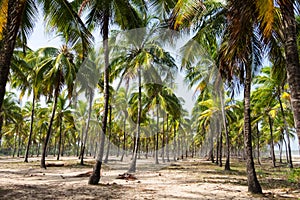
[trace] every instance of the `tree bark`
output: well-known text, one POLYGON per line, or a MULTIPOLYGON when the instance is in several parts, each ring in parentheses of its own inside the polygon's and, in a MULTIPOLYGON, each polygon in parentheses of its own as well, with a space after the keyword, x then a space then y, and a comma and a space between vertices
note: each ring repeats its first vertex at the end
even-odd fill
POLYGON ((176 158, 176 123, 174 119, 174 131, 173 146, 173 151, 174 161, 178 160, 176 158))
POLYGON ((8 76, 10 68, 11 60, 15 46, 17 35, 18 34, 21 22, 22 15, 26 1, 24 0, 9 0, 8 2, 7 19, 4 30, 2 39, 0 42, 0 110, 1 112, 2 105, 4 100, 6 84, 8 79, 8 76))
POLYGON ((111 121, 112 117, 112 108, 110 104, 109 106, 109 134, 107 146, 106 156, 104 162, 104 163, 108 163, 108 159, 110 151, 111 138, 112 130, 112 119, 111 121))
POLYGON ((2 145, 2 136, 3 136, 2 132, 3 120, 4 120, 3 117, 2 112, 0 107, 0 149, 2 145))
POLYGON ((51 135, 53 122, 54 120, 57 104, 58 97, 59 93, 59 84, 60 80, 58 80, 57 83, 55 90, 54 101, 52 109, 52 112, 50 120, 49 125, 46 136, 43 146, 43 150, 41 159, 41 163, 40 167, 46 169, 46 165, 45 161, 47 150, 48 143, 51 135))
POLYGON ((298 51, 297 42, 296 23, 294 9, 294 0, 284 1, 286 0, 280 0, 278 1, 281 10, 283 23, 284 43, 285 52, 286 58, 287 80, 291 93, 291 101, 294 118, 295 126, 298 137, 299 145, 300 143, 300 68, 298 51))
POLYGON ((104 58, 105 63, 104 76, 104 111, 102 119, 102 131, 100 137, 101 140, 99 146, 99 153, 97 157, 93 172, 89 179, 88 184, 95 185, 99 184, 100 178, 100 172, 101 170, 104 151, 105 138, 107 126, 108 109, 109 99, 109 72, 110 74, 109 65, 109 48, 108 44, 109 24, 109 11, 107 8, 104 12, 103 21, 103 27, 102 32, 103 38, 104 58))
POLYGON ((223 135, 221 129, 220 130, 220 140, 219 144, 220 142, 219 147, 219 165, 221 168, 223 164, 222 161, 222 156, 223 142, 223 135))
MULTIPOLYGON (((280 96, 281 95, 278 95, 278 99, 280 106, 280 108, 282 115, 284 123, 284 127, 285 133, 287 137, 288 157, 289 163, 288 161, 288 166, 291 168, 293 168, 292 155, 291 151, 290 138, 288 129, 288 125, 286 119, 286 118, 283 107, 282 102, 280 96)), ((284 138, 284 135, 283 136, 284 138)))
POLYGON ((63 127, 62 122, 62 118, 60 115, 59 124, 60 124, 59 135, 58 147, 57 160, 61 159, 60 158, 61 149, 62 141, 62 125, 63 127))
POLYGON ((165 162, 165 154, 164 156, 165 152, 165 131, 164 126, 165 116, 165 112, 163 112, 163 119, 162 126, 163 124, 162 131, 162 160, 164 164, 165 162))
POLYGON ((252 78, 251 77, 251 68, 249 64, 247 64, 246 67, 246 76, 244 88, 244 142, 246 153, 246 163, 248 186, 248 192, 261 194, 262 193, 262 189, 259 183, 257 178, 255 169, 254 164, 252 152, 252 142, 251 123, 251 119, 250 112, 251 114, 250 106, 250 102, 251 82, 252 78))
POLYGON ((84 154, 86 146, 87 139, 88 135, 90 122, 92 110, 93 99, 94 95, 92 90, 94 89, 90 88, 89 89, 89 101, 88 118, 86 124, 85 132, 83 140, 83 145, 80 156, 81 159, 80 162, 81 165, 84 165, 84 154))
POLYGON ((169 115, 167 113, 166 120, 166 124, 167 122, 166 127, 166 152, 167 162, 170 162, 169 153, 169 122, 168 124, 169 120, 169 116, 168 118, 169 115))
POLYGON ((156 105, 157 111, 157 125, 156 123, 157 129, 156 138, 155 143, 156 141, 155 150, 155 164, 159 164, 158 158, 159 142, 159 103, 158 101, 156 105))
POLYGON ((274 148, 274 142, 273 133, 273 129, 272 120, 270 116, 268 116, 269 122, 270 131, 271 147, 271 153, 272 163, 273 167, 276 167, 276 162, 274 148))
POLYGON ((260 158, 260 134, 258 126, 258 121, 256 125, 257 133, 257 160, 259 165, 261 165, 260 158))
POLYGON ((133 158, 130 166, 128 172, 135 172, 136 170, 136 164, 138 152, 138 145, 140 141, 141 123, 142 106, 142 102, 141 95, 142 95, 141 91, 142 87, 141 82, 141 66, 139 66, 138 69, 138 87, 139 85, 138 92, 138 108, 137 125, 137 129, 135 139, 135 145, 134 147, 133 158))
POLYGON ((123 150, 122 155, 120 161, 122 162, 123 161, 126 150, 126 127, 127 113, 126 113, 124 117, 123 128, 123 150))
MULTIPOLYGON (((24 162, 28 162, 28 157, 30 148, 32 135, 33 131, 34 116, 35 110, 35 96, 33 91, 32 107, 31 114, 30 130, 30 133, 29 134, 27 146, 25 155, 25 159, 24 162)), ((1 128, 0 130, 1 132, 1 128)))

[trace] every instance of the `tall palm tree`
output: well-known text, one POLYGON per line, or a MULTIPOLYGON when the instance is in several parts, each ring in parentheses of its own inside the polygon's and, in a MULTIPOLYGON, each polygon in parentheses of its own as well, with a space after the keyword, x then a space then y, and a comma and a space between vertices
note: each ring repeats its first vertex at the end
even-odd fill
MULTIPOLYGON (((114 68, 121 74, 121 79, 128 77, 132 77, 133 78, 137 77, 138 81, 138 90, 139 96, 138 111, 137 115, 138 115, 136 136, 135 139, 137 144, 139 144, 137 140, 139 140, 140 132, 140 119, 142 116, 142 103, 141 105, 142 97, 142 76, 144 83, 156 83, 162 85, 161 79, 162 81, 161 75, 163 75, 163 79, 172 77, 176 67, 175 61, 169 53, 164 50, 163 45, 159 39, 159 29, 156 29, 154 25, 154 27, 138 29, 133 30, 117 35, 118 40, 116 42, 117 57, 113 61, 114 68), (160 75, 159 71, 162 73, 160 75)), ((136 145, 132 162, 129 171, 136 171, 136 160, 138 152, 137 145, 136 145)))
POLYGON ((45 19, 47 19, 49 27, 53 27, 57 28, 57 31, 66 35, 67 30, 75 30, 68 37, 68 43, 74 44, 81 40, 83 48, 86 51, 91 39, 91 34, 88 32, 83 23, 73 8, 72 4, 66 0, 60 0, 48 1, 40 0, 36 1, 32 0, 4 0, 0 2, 0 7, 4 14, 1 21, 0 27, 0 43, 1 45, 0 52, 0 109, 1 109, 5 91, 11 61, 16 42, 18 36, 22 41, 23 46, 26 44, 28 35, 33 31, 34 23, 38 13, 38 4, 41 5, 44 12, 45 19))
POLYGON ((146 83, 144 86, 147 97, 145 109, 149 110, 152 108, 156 107, 156 115, 157 119, 156 126, 156 131, 157 131, 156 135, 155 156, 155 163, 158 164, 158 150, 159 134, 160 130, 159 125, 159 120, 160 110, 161 108, 163 112, 169 113, 174 119, 180 118, 182 109, 181 107, 181 103, 178 97, 173 93, 172 89, 168 87, 164 84, 152 83, 146 83), (176 110, 178 112, 173 112, 176 110))
POLYGON ((58 143, 57 159, 58 161, 63 154, 62 146, 63 147, 64 145, 64 140, 62 140, 66 137, 66 133, 70 130, 74 130, 75 128, 75 124, 73 116, 73 114, 70 108, 70 104, 68 104, 68 98, 64 91, 61 95, 59 95, 57 102, 57 112, 56 117, 54 120, 56 123, 56 127, 58 130, 58 138, 59 136, 58 143))
POLYGON ((3 102, 5 93, 5 89, 8 78, 9 71, 14 49, 16 43, 16 39, 18 34, 22 19, 22 15, 25 7, 26 1, 22 0, 12 1, 14 0, 6 0, 0 2, 0 6, 6 16, 3 20, 5 22, 1 25, 1 29, 0 46, 1 44, 0 53, 0 113, 2 106, 3 102))
POLYGON ((108 43, 109 31, 109 27, 110 21, 114 21, 116 24, 120 25, 122 29, 136 28, 140 26, 140 18, 138 14, 136 9, 130 1, 114 1, 106 0, 102 1, 98 0, 84 0, 81 5, 79 13, 82 13, 84 9, 88 9, 87 20, 87 24, 91 26, 99 26, 101 30, 102 40, 103 38, 104 60, 104 95, 105 99, 103 116, 102 121, 102 131, 101 135, 100 150, 96 162, 93 173, 89 180, 89 184, 98 184, 100 179, 100 170, 102 165, 102 161, 104 148, 104 136, 106 133, 108 111, 109 93, 109 48, 108 43))
POLYGON ((295 126, 299 140, 300 145, 300 95, 298 91, 300 90, 300 71, 299 56, 297 42, 296 21, 295 19, 294 6, 297 1, 293 0, 286 1, 282 0, 278 0, 278 4, 279 4, 282 15, 282 26, 283 24, 282 30, 284 34, 284 46, 286 58, 287 81, 289 84, 291 92, 291 96, 292 108, 294 116, 295 126))
POLYGON ((220 52, 220 69, 223 76, 231 83, 234 73, 239 74, 240 83, 244 85, 244 140, 246 151, 248 191, 252 193, 262 193, 262 190, 257 178, 255 170, 252 152, 251 114, 250 99, 251 86, 252 78, 252 74, 256 67, 260 66, 261 60, 261 47, 259 39, 259 32, 255 29, 256 25, 255 7, 252 6, 252 2, 246 2, 228 1, 228 16, 227 14, 228 24, 227 30, 220 52))
POLYGON ((76 72, 76 67, 73 61, 73 56, 67 47, 63 45, 62 49, 58 49, 50 47, 39 49, 39 55, 43 56, 39 65, 37 72, 39 75, 37 76, 43 76, 43 80, 46 87, 45 89, 50 97, 54 97, 52 112, 49 123, 49 125, 43 147, 41 162, 41 167, 46 168, 45 160, 47 147, 50 137, 52 130, 53 121, 54 119, 57 106, 58 98, 63 85, 65 84, 67 88, 69 97, 71 96, 73 89, 73 82, 75 78, 76 72))
MULTIPOLYGON (((18 102, 17 102, 15 94, 10 92, 7 92, 5 96, 4 103, 3 111, 0 116, 1 116, 0 121, 1 119, 0 123, 1 125, 16 124, 21 120, 18 120, 23 118, 21 111, 21 109, 18 102)), ((1 131, 0 136, 0 140, 2 144, 3 134, 6 131, 1 131)))

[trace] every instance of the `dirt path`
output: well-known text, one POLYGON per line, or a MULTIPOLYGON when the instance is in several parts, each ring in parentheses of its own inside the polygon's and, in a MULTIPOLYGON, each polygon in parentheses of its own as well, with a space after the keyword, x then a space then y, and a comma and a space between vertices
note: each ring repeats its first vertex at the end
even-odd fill
MULTIPOLYGON (((138 161, 138 170, 135 176, 139 179, 132 181, 128 181, 121 179, 115 179, 120 174, 125 173, 129 165, 129 160, 123 163, 113 160, 105 166, 102 173, 101 184, 96 186, 87 185, 88 177, 75 177, 78 175, 92 170, 91 165, 83 166, 77 165, 78 161, 74 158, 63 158, 64 167, 50 167, 46 170, 39 168, 39 164, 38 160, 31 158, 29 163, 23 163, 21 159, 7 159, 0 158, 0 199, 227 199, 298 199, 300 196, 300 190, 288 190, 288 188, 281 188, 264 190, 265 195, 257 196, 253 196, 247 193, 247 189, 245 172, 236 170, 226 173, 222 169, 207 161, 197 159, 191 159, 187 161, 180 161, 155 165, 152 159, 138 161)), ((91 164, 94 160, 89 158, 88 163, 91 164)), ((48 162, 57 162, 53 160, 48 162)))

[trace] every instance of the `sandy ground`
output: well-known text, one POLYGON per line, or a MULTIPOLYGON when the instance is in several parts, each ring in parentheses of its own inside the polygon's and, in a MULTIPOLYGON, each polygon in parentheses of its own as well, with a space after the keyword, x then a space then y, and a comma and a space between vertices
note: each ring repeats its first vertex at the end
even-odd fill
POLYGON ((199 159, 190 159, 183 161, 172 162, 155 165, 152 159, 138 160, 138 170, 135 174, 138 180, 130 181, 115 178, 120 174, 123 174, 128 168, 130 160, 128 159, 124 162, 120 162, 115 158, 105 165, 102 174, 101 183, 95 186, 87 185, 88 177, 75 177, 79 174, 85 173, 92 170, 91 165, 94 159, 87 159, 87 166, 79 166, 77 158, 63 158, 60 162, 47 158, 48 162, 64 163, 64 167, 49 167, 45 170, 39 167, 38 158, 30 158, 28 163, 23 163, 21 158, 14 159, 0 157, 0 199, 227 199, 300 199, 300 189, 279 188, 264 190, 264 195, 252 195, 247 192, 247 186, 245 172, 232 172, 229 174, 224 173, 222 169, 216 170, 216 166, 207 161, 199 159))

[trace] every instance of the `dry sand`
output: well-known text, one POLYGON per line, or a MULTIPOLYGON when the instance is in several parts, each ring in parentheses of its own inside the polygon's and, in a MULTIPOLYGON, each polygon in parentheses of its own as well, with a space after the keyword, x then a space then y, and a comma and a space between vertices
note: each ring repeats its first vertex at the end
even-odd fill
POLYGON ((115 158, 105 165, 102 172, 101 183, 95 186, 87 185, 88 177, 75 177, 78 175, 92 170, 91 165, 94 159, 86 159, 87 166, 81 166, 76 163, 80 162, 75 158, 62 158, 62 161, 57 161, 53 158, 47 158, 47 162, 61 162, 66 165, 62 167, 49 167, 45 170, 39 167, 39 158, 30 158, 28 163, 23 163, 21 157, 16 159, 0 157, 0 199, 227 199, 298 199, 300 196, 300 190, 284 188, 264 190, 264 195, 252 195, 247 192, 246 176, 241 173, 223 173, 221 168, 216 172, 216 166, 208 161, 201 159, 192 159, 155 165, 153 159, 148 159, 138 160, 138 170, 135 174, 138 180, 130 181, 115 178, 120 174, 123 174, 128 168, 130 162, 129 158, 124 162, 120 162, 115 158))

